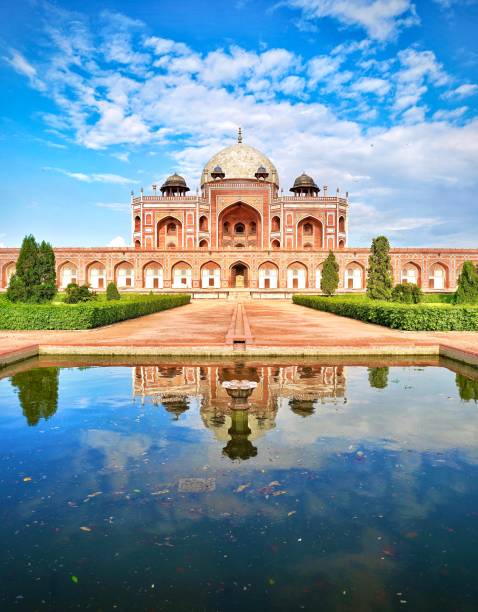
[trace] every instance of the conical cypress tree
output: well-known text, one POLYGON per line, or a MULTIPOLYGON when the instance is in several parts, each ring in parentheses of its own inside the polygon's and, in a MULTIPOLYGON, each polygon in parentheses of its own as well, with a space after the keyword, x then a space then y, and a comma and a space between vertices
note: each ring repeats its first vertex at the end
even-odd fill
POLYGON ((389 253, 390 247, 388 239, 384 236, 379 236, 372 240, 371 253, 369 257, 369 263, 367 283, 367 294, 369 298, 380 300, 391 300, 393 284, 391 261, 389 253))
POLYGON ((472 261, 465 261, 462 268, 458 281, 458 287, 455 296, 455 303, 473 303, 478 302, 478 272, 472 261))
POLYGON ((54 252, 50 244, 43 241, 39 247, 33 235, 29 235, 24 238, 16 265, 16 273, 12 276, 7 293, 7 298, 13 302, 39 303, 51 300, 56 292, 56 277, 54 252))
POLYGON ((39 284, 39 276, 37 267, 38 255, 38 246, 33 235, 27 235, 23 240, 16 266, 16 270, 10 281, 9 287, 7 291, 7 298, 11 301, 15 302, 20 301, 30 301, 32 288, 39 284))
POLYGON ((40 282, 36 291, 37 302, 49 301, 52 300, 56 293, 56 272, 55 257, 53 249, 50 243, 42 241, 38 250, 38 260, 37 264, 40 282))
POLYGON ((339 266, 333 252, 329 250, 329 254, 323 265, 321 280, 321 289, 323 293, 329 296, 334 295, 339 283, 339 266))

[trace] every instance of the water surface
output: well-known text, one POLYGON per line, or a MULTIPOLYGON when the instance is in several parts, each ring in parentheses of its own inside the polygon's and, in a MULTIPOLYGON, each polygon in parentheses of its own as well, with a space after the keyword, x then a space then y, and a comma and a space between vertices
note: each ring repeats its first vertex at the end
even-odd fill
POLYGON ((455 372, 436 362, 352 365, 313 362, 178 361, 67 367, 60 361, 41 359, 9 369, 0 383, 0 556, 0 610, 284 610, 371 611, 378 610, 470 611, 478 609, 477 562, 478 528, 478 374, 450 363, 455 372), (236 410, 222 383, 237 379, 255 382, 248 411, 236 410))

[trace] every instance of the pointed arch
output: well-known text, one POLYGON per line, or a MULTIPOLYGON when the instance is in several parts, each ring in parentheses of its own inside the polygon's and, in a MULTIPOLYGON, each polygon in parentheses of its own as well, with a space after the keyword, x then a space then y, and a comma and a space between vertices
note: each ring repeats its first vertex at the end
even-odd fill
POLYGON ((217 262, 213 261, 209 261, 201 266, 200 274, 201 272, 201 288, 213 288, 218 289, 221 285, 221 267, 217 262))
POLYGON ((191 265, 184 261, 178 261, 172 266, 171 271, 171 275, 172 287, 175 288, 188 289, 192 288, 192 270, 191 265))
POLYGON ((265 261, 260 265, 258 269, 259 277, 259 288, 264 289, 277 289, 279 284, 279 268, 274 262, 270 261, 265 261))
POLYGON ((347 264, 345 268, 344 275, 344 288, 353 290, 364 289, 365 274, 365 270, 362 264, 356 261, 352 261, 347 264))
POLYGON ((414 262, 410 261, 402 266, 401 273, 401 282, 408 284, 415 284, 421 288, 421 267, 414 262))
POLYGON ((449 287, 449 269, 447 265, 440 261, 436 261, 429 268, 429 280, 428 284, 429 288, 437 290, 443 290, 449 287))
POLYGON ((15 273, 16 269, 16 262, 14 261, 10 261, 5 264, 2 269, 2 279, 1 277, 3 287, 8 288, 11 278, 15 273))
POLYGON ((94 260, 87 265, 86 270, 86 275, 87 283, 94 289, 106 289, 106 269, 105 264, 98 260, 94 260))
POLYGON ((120 289, 126 289, 134 287, 134 267, 132 263, 126 260, 124 260, 115 265, 114 272, 114 277, 116 285, 120 289))
POLYGON ((287 269, 287 288, 296 289, 305 289, 308 285, 308 270, 306 266, 301 262, 296 261, 290 264, 287 269))
POLYGON ((324 239, 324 231, 323 222, 317 218, 309 214, 308 216, 300 220, 297 224, 297 244, 299 249, 305 248, 317 250, 321 249, 323 247, 324 239))
POLYGON ((66 261, 58 266, 57 273, 57 279, 58 285, 61 289, 65 289, 69 284, 73 283, 78 284, 78 270, 77 266, 70 261, 66 261))
POLYGON ((248 287, 250 280, 250 269, 249 265, 244 262, 239 260, 232 264, 229 269, 230 271, 229 279, 229 283, 230 287, 236 288, 248 287))
POLYGON ((169 215, 159 220, 157 224, 156 244, 158 249, 177 248, 182 247, 183 233, 183 224, 178 218, 172 215, 169 215))
POLYGON ((239 201, 224 208, 219 215, 218 220, 218 230, 219 246, 236 246, 240 243, 248 247, 256 247, 260 245, 260 240, 262 224, 262 217, 259 211, 253 206, 241 201, 239 201))
POLYGON ((153 260, 146 263, 143 267, 142 271, 143 281, 143 287, 146 289, 159 289, 163 288, 164 284, 163 271, 163 266, 157 261, 153 260))

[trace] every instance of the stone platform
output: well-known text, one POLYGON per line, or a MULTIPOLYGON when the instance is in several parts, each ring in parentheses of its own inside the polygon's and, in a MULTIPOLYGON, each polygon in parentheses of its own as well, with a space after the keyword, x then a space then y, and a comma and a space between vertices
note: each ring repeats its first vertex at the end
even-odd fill
POLYGON ((365 323, 310 309, 284 301, 264 300, 238 302, 222 300, 199 300, 178 308, 92 330, 82 331, 0 331, 0 366, 39 354, 116 355, 232 355, 237 351, 257 356, 262 355, 440 355, 465 362, 471 365, 478 365, 478 332, 403 332, 365 323))

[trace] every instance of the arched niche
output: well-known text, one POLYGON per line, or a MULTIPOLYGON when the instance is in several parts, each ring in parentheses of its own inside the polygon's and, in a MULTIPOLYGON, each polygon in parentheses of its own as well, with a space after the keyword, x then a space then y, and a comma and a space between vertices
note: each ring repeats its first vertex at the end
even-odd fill
POLYGON ((201 268, 201 288, 213 288, 218 289, 221 285, 221 271, 220 266, 215 262, 211 261, 204 264, 201 268))
POLYGON ((178 248, 182 246, 182 236, 183 230, 181 221, 175 217, 169 216, 160 220, 157 225, 157 247, 160 249, 178 248))
POLYGON ((70 283, 78 284, 78 271, 77 266, 72 263, 68 261, 60 265, 58 269, 57 277, 57 281, 60 288, 65 289, 70 283))
POLYGON ((258 269, 259 277, 259 289, 277 289, 279 284, 279 269, 277 265, 272 262, 268 261, 261 264, 258 269))
POLYGON ((294 262, 288 266, 287 271, 287 287, 291 289, 306 289, 308 282, 308 276, 307 267, 300 262, 294 262))
POLYGON ((180 261, 173 265, 171 273, 172 273, 172 287, 175 288, 188 289, 192 288, 192 270, 191 265, 183 261, 180 261))
POLYGON ((352 262, 346 265, 344 276, 344 288, 351 290, 358 290, 364 288, 364 269, 362 265, 357 262, 352 262))
POLYGON ((134 287, 134 268, 132 264, 128 262, 124 261, 115 266, 115 282, 119 290, 120 289, 126 289, 134 287))
POLYGON ((298 248, 300 249, 304 248, 318 250, 322 248, 323 244, 323 226, 321 222, 314 217, 308 216, 300 221, 297 226, 297 234, 298 248))
POLYGON ((143 284, 144 288, 150 290, 163 288, 163 268, 160 263, 155 261, 151 261, 146 264, 143 268, 143 284))
POLYGON ((409 262, 402 266, 401 273, 401 282, 407 284, 415 284, 421 288, 421 269, 419 265, 413 262, 409 262))
POLYGON ((94 261, 87 265, 86 274, 87 282, 93 290, 100 289, 106 289, 106 270, 104 264, 99 261, 94 261))
POLYGON ((235 247, 240 243, 247 247, 257 247, 260 245, 261 225, 261 217, 257 210, 251 206, 240 201, 225 208, 221 213, 218 220, 219 244, 220 247, 235 247))

